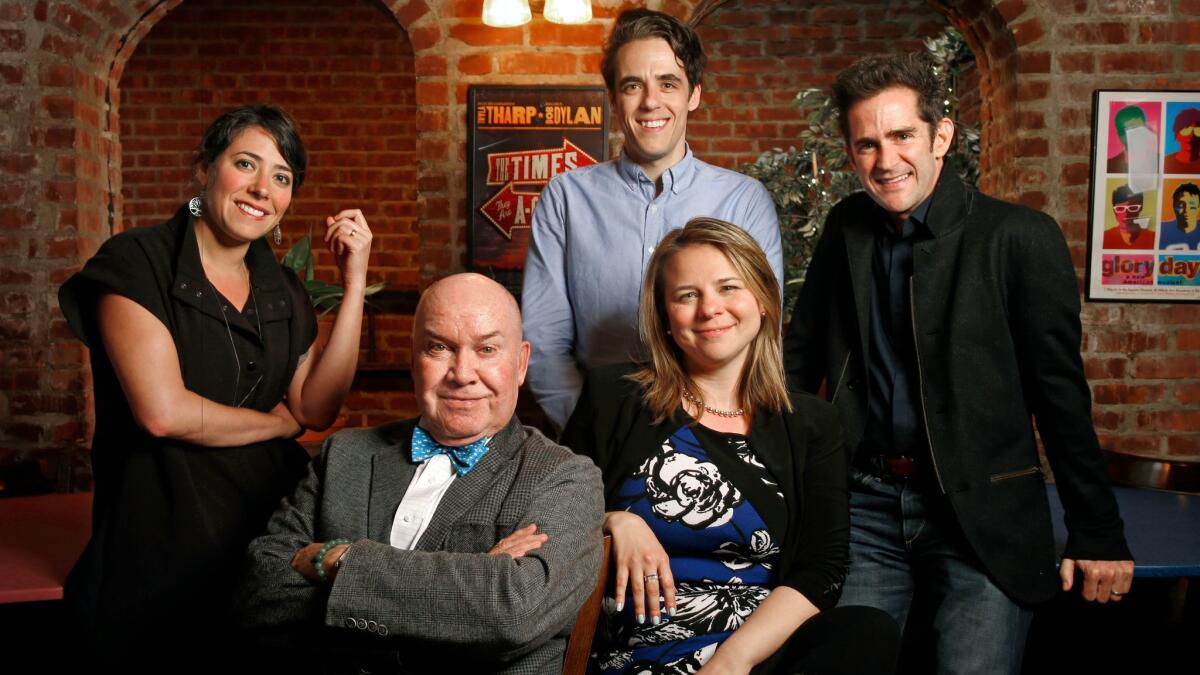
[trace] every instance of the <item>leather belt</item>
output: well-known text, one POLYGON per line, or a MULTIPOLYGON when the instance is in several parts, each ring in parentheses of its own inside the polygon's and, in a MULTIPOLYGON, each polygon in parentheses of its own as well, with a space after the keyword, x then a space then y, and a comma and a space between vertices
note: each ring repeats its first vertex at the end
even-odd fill
POLYGON ((916 479, 920 471, 920 463, 917 458, 906 456, 891 456, 879 454, 869 456, 865 459, 864 464, 867 471, 879 477, 906 480, 916 479))

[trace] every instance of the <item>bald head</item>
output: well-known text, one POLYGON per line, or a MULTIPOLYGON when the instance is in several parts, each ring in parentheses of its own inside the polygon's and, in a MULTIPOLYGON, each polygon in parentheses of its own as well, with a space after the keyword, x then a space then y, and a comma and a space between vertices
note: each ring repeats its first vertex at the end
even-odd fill
POLYGON ((529 357, 529 344, 521 339, 521 319, 516 301, 506 289, 485 276, 467 273, 450 276, 431 285, 421 297, 414 319, 413 342, 413 376, 421 418, 420 425, 440 443, 453 446, 464 445, 494 434, 506 425, 515 411, 518 390, 524 379, 529 357))
MULTIPOLYGON (((419 300, 414 317, 415 327, 420 325, 430 312, 467 312, 485 310, 495 314, 495 321, 504 324, 505 329, 515 329, 517 341, 521 336, 521 320, 519 308, 515 299, 509 291, 492 279, 476 273, 460 273, 441 279, 428 287, 419 300)), ((414 341, 417 334, 414 329, 414 341)))

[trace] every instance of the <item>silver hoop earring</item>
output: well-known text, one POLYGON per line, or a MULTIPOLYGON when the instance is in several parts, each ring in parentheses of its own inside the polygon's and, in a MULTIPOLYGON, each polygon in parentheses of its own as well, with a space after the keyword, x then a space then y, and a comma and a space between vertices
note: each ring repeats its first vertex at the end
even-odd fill
POLYGON ((281 230, 279 225, 275 224, 273 231, 273 240, 275 245, 280 245, 282 240, 281 230))
POLYGON ((203 207, 202 195, 195 196, 188 201, 188 209, 192 216, 197 217, 202 216, 203 212, 202 205, 203 207))

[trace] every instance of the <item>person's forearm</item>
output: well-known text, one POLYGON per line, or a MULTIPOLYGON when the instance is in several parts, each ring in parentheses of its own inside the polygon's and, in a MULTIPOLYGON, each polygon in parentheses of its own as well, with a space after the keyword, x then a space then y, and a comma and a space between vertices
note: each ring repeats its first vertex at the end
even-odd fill
POLYGON ((186 389, 181 389, 169 397, 170 402, 156 407, 154 413, 136 417, 139 424, 148 432, 156 437, 173 439, 210 447, 228 447, 292 436, 299 431, 299 426, 287 417, 246 408, 228 406, 216 403, 186 389))
POLYGON ((303 384, 300 408, 297 412, 298 421, 307 428, 324 429, 333 424, 349 391, 356 370, 360 344, 365 288, 362 283, 347 282, 345 293, 335 318, 328 343, 316 357, 303 384))
POLYGON ((819 612, 816 606, 796 590, 786 586, 779 586, 754 610, 744 624, 722 643, 710 662, 713 667, 726 666, 735 672, 746 672, 768 658, 784 645, 799 626, 819 612))

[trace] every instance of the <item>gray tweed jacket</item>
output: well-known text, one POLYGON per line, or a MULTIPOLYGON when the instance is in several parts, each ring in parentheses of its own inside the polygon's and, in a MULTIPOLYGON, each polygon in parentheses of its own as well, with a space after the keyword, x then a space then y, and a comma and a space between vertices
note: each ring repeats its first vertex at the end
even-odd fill
POLYGON ((250 632, 291 635, 292 643, 350 662, 367 655, 396 672, 559 673, 573 618, 594 585, 601 562, 602 487, 599 472, 591 462, 548 440, 535 429, 523 427, 515 417, 492 440, 488 452, 471 472, 453 481, 414 550, 398 550, 388 544, 394 513, 416 470, 408 452, 414 420, 332 435, 292 497, 283 501, 269 522, 267 533, 250 543, 243 582, 233 607, 236 622, 250 632), (343 538, 354 541, 331 586, 312 585, 290 567, 294 552, 311 542, 343 538), (486 554, 498 540, 530 522, 549 535, 548 543, 521 559, 486 554))

